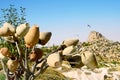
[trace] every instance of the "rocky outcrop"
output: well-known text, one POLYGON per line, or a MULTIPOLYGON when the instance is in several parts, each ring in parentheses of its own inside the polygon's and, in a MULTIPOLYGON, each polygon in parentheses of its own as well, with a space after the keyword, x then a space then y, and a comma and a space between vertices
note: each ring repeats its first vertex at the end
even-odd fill
POLYGON ((101 33, 95 31, 91 31, 88 38, 88 42, 90 42, 100 40, 106 39, 105 38, 101 33))

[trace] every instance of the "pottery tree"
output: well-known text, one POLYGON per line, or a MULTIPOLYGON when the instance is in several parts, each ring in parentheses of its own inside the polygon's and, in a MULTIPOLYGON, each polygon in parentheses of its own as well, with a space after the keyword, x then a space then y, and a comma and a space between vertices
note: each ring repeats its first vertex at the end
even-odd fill
POLYGON ((48 66, 47 61, 47 57, 49 56, 44 56, 43 58, 44 51, 43 53, 42 49, 36 47, 36 43, 37 44, 45 45, 50 39, 52 34, 51 32, 44 32, 41 34, 39 27, 40 26, 34 25, 31 27, 30 28, 29 23, 20 24, 16 29, 14 26, 7 22, 6 21, 0 29, 0 36, 2 39, 2 41, 6 42, 8 44, 13 46, 11 50, 10 46, 4 46, 0 48, 0 58, 4 72, 4 73, 6 76, 6 80, 22 80, 20 79, 29 80, 34 80, 37 76, 45 71, 48 66), (41 65, 38 69, 37 66, 38 64, 42 64, 41 65), (21 40, 22 38, 22 42, 21 44, 21 40), (41 36, 43 37, 40 37, 41 36), (34 65, 31 65, 32 64, 34 65))

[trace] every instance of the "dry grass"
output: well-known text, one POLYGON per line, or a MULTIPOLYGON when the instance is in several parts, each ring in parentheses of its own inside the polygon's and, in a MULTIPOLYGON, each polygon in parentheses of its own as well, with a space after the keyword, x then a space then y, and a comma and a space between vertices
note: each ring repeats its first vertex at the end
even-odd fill
POLYGON ((52 68, 48 67, 46 71, 42 74, 40 74, 40 76, 36 77, 38 78, 34 80, 66 80, 67 78, 59 72, 55 70, 52 68))

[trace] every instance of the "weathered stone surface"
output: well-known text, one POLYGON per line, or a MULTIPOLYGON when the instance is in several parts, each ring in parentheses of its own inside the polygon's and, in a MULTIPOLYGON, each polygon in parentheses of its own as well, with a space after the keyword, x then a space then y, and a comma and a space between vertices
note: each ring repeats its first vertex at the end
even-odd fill
POLYGON ((88 38, 88 42, 89 42, 100 40, 105 39, 105 37, 100 33, 95 31, 91 31, 88 38))

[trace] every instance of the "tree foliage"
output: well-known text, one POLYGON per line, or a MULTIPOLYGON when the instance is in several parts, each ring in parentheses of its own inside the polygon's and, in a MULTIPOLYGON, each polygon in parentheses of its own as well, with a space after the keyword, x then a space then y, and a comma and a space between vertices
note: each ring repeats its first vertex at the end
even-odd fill
MULTIPOLYGON (((22 7, 17 8, 13 5, 10 4, 8 8, 3 8, 1 9, 0 20, 0 27, 2 27, 2 25, 6 22, 7 22, 14 26, 15 28, 21 24, 23 24, 27 22, 26 19, 26 10, 25 12, 26 8, 22 7)), ((16 53, 15 48, 16 50, 16 46, 12 44, 9 44, 9 43, 5 41, 0 37, 0 48, 4 47, 8 47, 13 54, 13 52, 16 53)), ((23 44, 23 39, 21 39, 20 43, 21 41, 21 46, 23 46, 24 42, 23 44)))
POLYGON ((1 13, 0 22, 0 26, 5 22, 7 22, 15 26, 16 27, 21 24, 25 23, 26 21, 26 17, 25 19, 26 14, 25 10, 27 9, 22 7, 21 7, 18 9, 13 6, 15 5, 9 5, 9 8, 7 8, 1 9, 2 15, 1 13))

